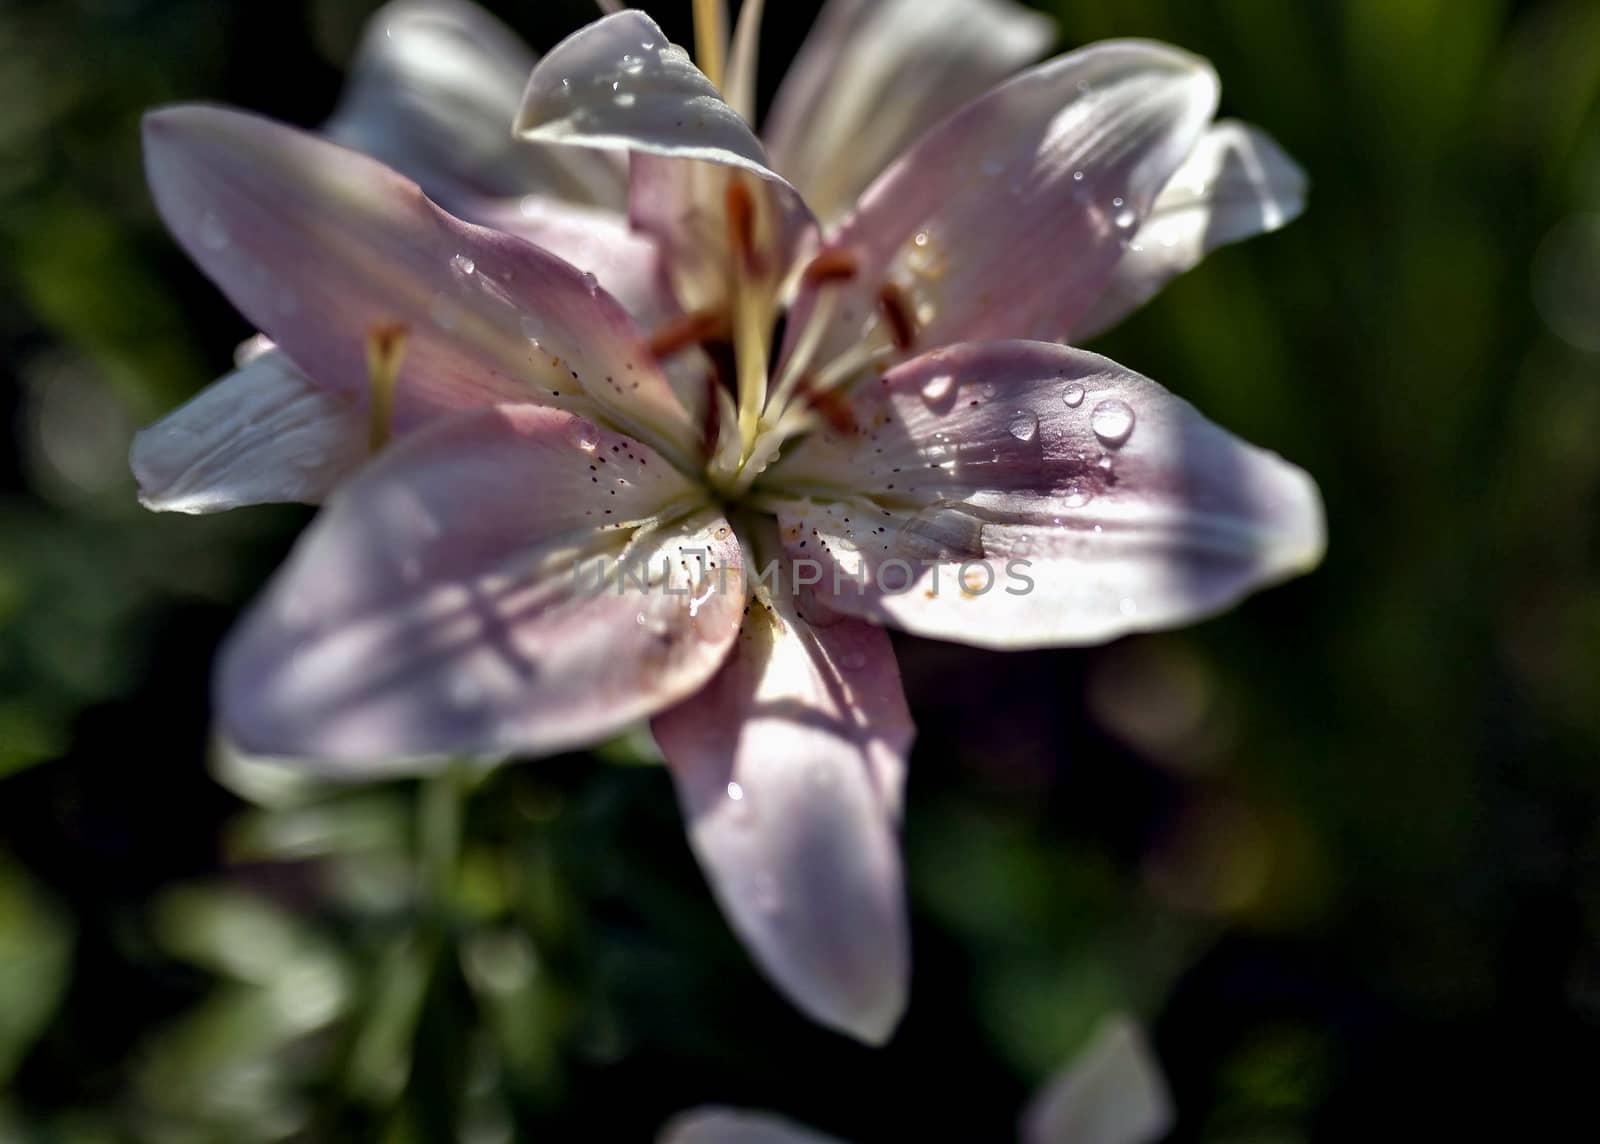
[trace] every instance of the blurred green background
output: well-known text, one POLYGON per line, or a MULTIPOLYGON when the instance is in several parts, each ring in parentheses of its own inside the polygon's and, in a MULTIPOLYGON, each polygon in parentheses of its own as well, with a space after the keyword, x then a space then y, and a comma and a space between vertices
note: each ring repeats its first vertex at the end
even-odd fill
MULTIPOLYGON (((912 758, 906 837, 917 958, 911 1012, 890 1048, 873 1053, 810 1026, 763 984, 727 930, 688 852, 668 778, 630 746, 506 767, 470 790, 462 819, 411 783, 327 793, 265 781, 210 757, 206 675, 215 644, 310 514, 265 508, 200 519, 149 516, 138 508, 124 458, 130 434, 223 371, 246 327, 160 230, 143 187, 136 128, 141 109, 178 98, 229 102, 308 126, 328 114, 370 3, 360 1, 6 0, 0 4, 0 846, 0 1141, 648 1140, 671 1112, 709 1100, 769 1107, 854 1140, 1006 1140, 1025 1097, 1113 1006, 1147 1020, 1180 1105, 1175 1140, 1256 1143, 1495 1134, 1517 1140, 1594 1138, 1600 1025, 1600 110, 1600 7, 1591 0, 1059 0, 1063 47, 1117 34, 1165 38, 1212 58, 1224 79, 1224 110, 1269 129, 1312 175, 1310 210, 1285 232, 1219 253, 1096 347, 1189 397, 1219 423, 1308 467, 1328 498, 1331 547, 1323 569, 1201 627, 1092 650, 1003 656, 903 639, 898 645, 921 738, 912 758)), ((542 48, 589 16, 575 1, 488 5, 542 48)), ((771 86, 815 6, 771 5, 764 79, 771 86)), ((675 40, 689 41, 687 3, 651 6, 675 40)))

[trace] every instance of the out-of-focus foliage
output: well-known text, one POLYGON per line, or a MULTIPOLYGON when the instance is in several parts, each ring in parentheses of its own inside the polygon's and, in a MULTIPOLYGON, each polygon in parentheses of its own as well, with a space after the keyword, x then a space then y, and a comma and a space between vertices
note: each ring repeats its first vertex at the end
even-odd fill
MULTIPOLYGON (((849 1139, 1004 1139, 1028 1091, 1075 1051, 1103 1012, 1126 1007, 1148 1018, 1180 1107, 1176 1139, 1230 1142, 1444 1137, 1466 1129, 1543 1140, 1562 1119, 1593 1123, 1588 1092, 1600 1060, 1600 280, 1600 9, 1589 0, 1059 0, 1065 45, 1118 34, 1166 38, 1212 58, 1224 80, 1224 112, 1264 125, 1312 175, 1311 208, 1286 232, 1219 253, 1096 347, 1188 396, 1220 423, 1305 465, 1326 492, 1332 541, 1324 569, 1200 628, 1095 650, 1002 656, 903 640, 900 653, 919 727, 906 824, 917 963, 911 1014, 893 1045, 875 1054, 808 1026, 762 983, 726 930, 687 851, 668 780, 636 744, 433 782, 324 789, 211 752, 206 671, 217 641, 308 515, 293 509, 176 520, 142 513, 124 466, 129 433, 223 370, 246 328, 158 230, 141 182, 137 114, 172 98, 222 100, 309 125, 329 111, 368 3, 225 4, 198 0, 10 0, 0 13, 0 412, 0 832, 0 1141, 647 1139, 672 1112, 708 1101, 771 1108, 849 1139)), ((490 4, 538 46, 589 15, 570 5, 490 4)), ((767 89, 811 15, 811 5, 769 5, 767 89)), ((655 8, 679 42, 690 39, 682 4, 655 8)))

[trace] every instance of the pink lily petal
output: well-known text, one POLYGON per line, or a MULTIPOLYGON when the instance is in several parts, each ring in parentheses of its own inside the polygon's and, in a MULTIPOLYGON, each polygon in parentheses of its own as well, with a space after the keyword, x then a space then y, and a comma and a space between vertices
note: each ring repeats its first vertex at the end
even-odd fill
POLYGON ((604 290, 621 303, 641 330, 655 328, 679 312, 666 283, 661 251, 655 242, 631 229, 623 213, 568 203, 546 195, 530 194, 517 199, 468 204, 468 214, 475 221, 522 238, 594 275, 604 290))
POLYGON ((1119 262, 1109 285, 1090 311, 1071 329, 1070 340, 1083 341, 1113 326, 1156 294, 1167 282, 1197 265, 1207 254, 1221 246, 1282 228, 1304 211, 1307 183, 1305 174, 1271 138, 1257 128, 1235 121, 1220 121, 1211 128, 1163 190, 1119 262))
POLYGON ((906 755, 913 734, 891 645, 880 627, 809 608, 814 623, 800 616, 786 579, 769 601, 752 600, 738 642, 720 672, 695 697, 655 718, 654 731, 676 781, 694 849, 732 926, 776 985, 813 1019, 875 1045, 888 1039, 905 1006, 909 972, 908 936, 896 831, 906 755))
MULTIPOLYGON (((1056 340, 1089 310, 1105 288, 1141 220, 1203 133, 1218 100, 1218 81, 1206 62, 1162 44, 1113 40, 1037 65, 963 108, 927 134, 871 185, 828 246, 856 259, 857 277, 840 293, 838 313, 819 363, 852 345, 878 308, 880 289, 888 282, 902 293, 915 320, 914 346, 920 350, 961 341, 1022 336, 1056 340)), ((789 337, 803 328, 811 304, 803 295, 789 337)))
POLYGON ((580 29, 548 54, 530 77, 516 130, 527 140, 630 152, 630 217, 634 226, 660 241, 686 309, 718 302, 728 240, 724 203, 730 170, 757 177, 767 208, 758 212, 759 246, 777 253, 778 271, 814 222, 799 193, 771 168, 758 138, 712 84, 646 14, 630 8, 580 29))
POLYGON ((428 194, 461 216, 461 197, 509 197, 535 191, 573 201, 622 208, 626 173, 611 157, 518 142, 508 129, 520 105, 523 87, 537 57, 505 25, 477 5, 460 0, 392 0, 369 20, 340 106, 323 130, 329 138, 372 156, 421 184, 428 194))
POLYGON ((645 445, 562 412, 534 406, 502 406, 453 416, 393 445, 335 495, 224 649, 217 679, 217 705, 223 734, 249 752, 368 773, 392 758, 543 753, 594 741, 688 696, 711 678, 737 635, 744 598, 738 542, 715 509, 697 508, 702 494, 645 445), (625 552, 653 581, 647 593, 631 583, 597 592, 598 577, 579 573, 578 560, 614 559, 625 552), (662 585, 663 560, 673 578, 662 585), (630 522, 661 520, 648 529, 630 522))
POLYGON ((1095 1033, 1088 1047, 1035 1097, 1022 1117, 1019 1138, 1023 1144, 1150 1144, 1167 1136, 1176 1121, 1172 1101, 1164 1078, 1140 1028, 1128 1018, 1119 1016, 1106 1020, 1095 1033))
POLYGON ((253 504, 291 502, 318 503, 332 487, 355 471, 367 459, 365 416, 351 402, 318 388, 279 351, 270 348, 249 358, 238 368, 135 437, 129 456, 144 507, 157 511, 209 513, 253 504))
POLYGON ((248 319, 273 339, 319 386, 366 403, 368 346, 373 333, 398 327, 408 335, 395 403, 395 428, 405 432, 448 410, 501 401, 534 401, 605 417, 680 458, 694 452, 698 435, 621 306, 571 265, 511 236, 460 222, 436 207, 411 183, 373 160, 301 131, 241 113, 202 107, 174 107, 145 116, 147 174, 161 215, 188 252, 248 319))
POLYGON ((1051 19, 1005 0, 828 0, 784 78, 762 131, 775 167, 799 188, 814 211, 825 220, 841 216, 866 186, 927 127, 1045 53, 1056 34, 1051 19))
POLYGON ((716 1106, 705 1106, 675 1116, 663 1129, 657 1138, 657 1144, 842 1144, 837 1138, 824 1135, 768 1113, 716 1106))
POLYGON ((1095 354, 1041 342, 968 343, 924 355, 867 384, 853 403, 857 431, 819 430, 759 480, 757 489, 805 497, 779 512, 788 551, 822 562, 828 587, 837 567, 843 583, 831 606, 923 635, 1000 648, 1084 644, 1191 621, 1216 613, 1256 588, 1305 572, 1319 562, 1324 546, 1323 514, 1316 486, 1302 470, 1225 432, 1155 383, 1095 354))
POLYGON ((724 101, 715 86, 645 13, 630 8, 580 28, 546 55, 529 78, 515 129, 523 139, 707 161, 740 169, 769 181, 784 182, 770 169, 764 150, 747 123, 724 101))

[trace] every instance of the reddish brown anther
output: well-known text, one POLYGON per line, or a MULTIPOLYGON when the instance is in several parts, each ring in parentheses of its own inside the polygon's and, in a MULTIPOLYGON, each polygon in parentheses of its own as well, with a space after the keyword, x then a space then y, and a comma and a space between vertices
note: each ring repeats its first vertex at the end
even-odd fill
POLYGON ((916 331, 915 321, 908 303, 902 291, 892 283, 885 283, 880 292, 879 305, 887 324, 894 347, 900 351, 906 351, 912 347, 916 331))
POLYGON ((809 407, 821 415, 833 428, 842 433, 854 433, 858 427, 853 413, 848 402, 839 390, 815 390, 815 378, 808 374, 798 382, 797 391, 809 407))
POLYGON ((729 334, 730 325, 726 314, 719 310, 701 310, 680 315, 670 320, 651 334, 648 345, 653 356, 660 360, 665 360, 692 346, 700 345, 708 341, 726 339, 729 334))
POLYGON ((814 287, 823 284, 852 280, 858 272, 859 261, 852 252, 842 249, 825 250, 815 257, 806 267, 802 275, 803 285, 814 287))
POLYGON ((760 277, 765 269, 756 244, 756 222, 757 206, 754 196, 742 180, 736 176, 729 180, 725 194, 725 206, 731 242, 735 256, 751 277, 760 277))

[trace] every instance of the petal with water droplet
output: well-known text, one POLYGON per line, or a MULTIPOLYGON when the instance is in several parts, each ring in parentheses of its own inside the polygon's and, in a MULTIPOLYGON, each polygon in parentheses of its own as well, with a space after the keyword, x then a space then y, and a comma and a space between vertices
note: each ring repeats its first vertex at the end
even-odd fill
POLYGON ((873 1044, 890 1036, 903 1010, 909 981, 908 942, 897 834, 905 756, 913 734, 892 649, 882 628, 800 603, 792 593, 793 565, 785 565, 770 605, 753 600, 738 641, 723 668, 700 693, 654 720, 654 732, 675 778, 695 851, 733 927, 775 984, 812 1018, 873 1044))
POLYGON ((251 753, 297 758, 327 770, 372 773, 396 757, 534 754, 590 743, 688 696, 714 674, 737 634, 744 598, 739 545, 716 510, 694 508, 700 493, 644 444, 552 409, 503 406, 457 415, 395 443, 333 498, 224 647, 215 685, 221 730, 251 753), (629 565, 643 577, 617 586, 615 560, 631 542, 629 565), (644 533, 633 521, 661 521, 644 533))
POLYGON ((796 192, 770 167, 760 141, 680 47, 670 43, 660 27, 641 11, 629 9, 588 24, 560 43, 541 61, 530 76, 514 129, 523 139, 710 162, 740 169, 796 192))
MULTIPOLYGON (((1122 211, 1142 217, 1205 130, 1219 97, 1217 79, 1206 62, 1171 47, 1140 41, 1113 41, 1092 46, 1034 67, 965 106, 921 138, 868 188, 829 246, 852 253, 860 272, 841 289, 839 319, 817 360, 825 361, 855 340, 860 322, 871 315, 882 283, 897 276, 916 233, 928 231, 941 236, 943 270, 938 279, 917 284, 929 318, 913 339, 918 349, 987 337, 1057 337, 1090 309, 1111 278, 1131 229, 1115 222, 1122 211)), ((789 327, 793 339, 812 303, 804 294, 789 327)))
POLYGON ((819 429, 761 477, 756 487, 772 496, 797 497, 779 516, 791 548, 823 562, 822 585, 843 585, 828 601, 838 610, 899 626, 913 633, 998 648, 1095 643, 1132 631, 1177 626, 1223 610, 1252 590, 1307 571, 1320 560, 1324 545, 1323 509, 1316 486, 1302 470, 1223 431, 1159 385, 1100 356, 1045 342, 968 343, 915 358, 862 389, 851 405, 851 426, 819 429), (871 496, 874 532, 855 553, 841 546, 837 511, 826 500, 871 496), (1093 412, 1119 402, 1129 413, 1100 426, 1122 438, 1107 466, 1107 443, 1096 431, 1093 412), (959 387, 948 401, 933 406, 921 394, 928 377, 954 374, 959 387), (973 592, 961 567, 978 560, 993 570, 994 587, 973 592), (1037 416, 1037 434, 1025 441, 1011 431, 1019 409, 1037 416), (1058 396, 1066 385, 1082 385, 1086 398, 1074 409, 1058 396))
POLYGON ((374 328, 403 326, 408 338, 395 394, 394 428, 403 434, 445 411, 500 401, 532 401, 606 416, 675 456, 690 457, 700 436, 650 357, 641 336, 615 299, 589 291, 580 271, 546 252, 506 234, 463 223, 434 206, 409 182, 375 161, 307 133, 243 113, 182 105, 151 113, 143 121, 147 175, 161 215, 189 253, 245 316, 281 346, 317 385, 364 403, 367 393, 367 342, 374 328), (216 215, 231 237, 226 249, 211 249, 200 232, 208 213, 216 215), (540 324, 544 353, 531 352, 525 325, 540 324), (475 274, 463 277, 455 270, 457 255, 472 260, 475 274), (286 288, 299 300, 290 313, 279 304, 286 288))
POLYGON ((1212 126, 1162 191, 1118 263, 1112 278, 1090 311, 1079 318, 1069 333, 1072 340, 1083 341, 1114 325, 1155 295, 1167 282, 1197 265, 1208 253, 1224 245, 1277 230, 1298 216, 1304 210, 1307 184, 1304 173, 1272 139, 1259 129, 1234 121, 1221 121, 1212 126))

